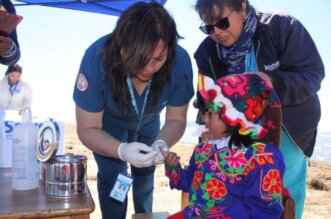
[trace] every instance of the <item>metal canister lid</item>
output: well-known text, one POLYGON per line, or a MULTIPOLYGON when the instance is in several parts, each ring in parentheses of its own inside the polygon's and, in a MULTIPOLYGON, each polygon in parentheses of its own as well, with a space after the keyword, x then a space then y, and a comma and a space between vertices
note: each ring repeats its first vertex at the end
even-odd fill
POLYGON ((87 159, 87 157, 82 155, 69 155, 65 154, 67 155, 59 155, 55 156, 53 162, 60 163, 81 163, 86 161, 87 159))
POLYGON ((59 144, 59 128, 56 122, 55 122, 51 119, 43 123, 39 129, 37 142, 36 149, 36 153, 37 159, 41 162, 47 162, 54 158, 57 152, 59 144))

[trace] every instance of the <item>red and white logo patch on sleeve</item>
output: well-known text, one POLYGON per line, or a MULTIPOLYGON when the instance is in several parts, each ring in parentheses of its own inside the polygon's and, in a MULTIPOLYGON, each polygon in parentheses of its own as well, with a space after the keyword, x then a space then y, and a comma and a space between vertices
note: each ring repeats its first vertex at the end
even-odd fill
POLYGON ((77 78, 76 85, 78 90, 82 92, 84 92, 88 87, 88 82, 86 78, 83 73, 79 73, 78 77, 77 78))

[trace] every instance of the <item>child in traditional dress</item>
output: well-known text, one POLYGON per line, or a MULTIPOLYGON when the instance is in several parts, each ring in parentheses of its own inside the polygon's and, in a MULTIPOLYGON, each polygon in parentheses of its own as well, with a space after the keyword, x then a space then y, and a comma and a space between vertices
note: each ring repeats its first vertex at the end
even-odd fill
POLYGON ((270 83, 264 80, 258 74, 236 74, 220 78, 216 83, 210 78, 199 74, 198 91, 205 100, 205 108, 204 119, 206 131, 202 136, 203 142, 196 146, 187 168, 182 168, 179 162, 179 157, 173 152, 162 151, 165 161, 166 176, 170 179, 170 187, 189 192, 189 205, 179 212, 168 218, 234 218, 243 219, 247 218, 262 219, 280 218, 283 212, 282 199, 283 186, 282 179, 285 169, 283 157, 279 149, 281 136, 281 105, 270 83))

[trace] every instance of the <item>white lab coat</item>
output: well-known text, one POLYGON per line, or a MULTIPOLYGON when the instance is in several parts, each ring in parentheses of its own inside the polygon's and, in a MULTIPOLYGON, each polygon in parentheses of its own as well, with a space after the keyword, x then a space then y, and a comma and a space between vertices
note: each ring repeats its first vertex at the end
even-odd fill
POLYGON ((25 82, 21 80, 18 83, 15 91, 13 95, 11 95, 9 88, 8 80, 8 76, 5 76, 0 82, 0 104, 3 109, 8 110, 19 110, 17 111, 24 109, 24 107, 31 107, 32 100, 33 94, 32 96, 32 91, 30 85, 25 82))

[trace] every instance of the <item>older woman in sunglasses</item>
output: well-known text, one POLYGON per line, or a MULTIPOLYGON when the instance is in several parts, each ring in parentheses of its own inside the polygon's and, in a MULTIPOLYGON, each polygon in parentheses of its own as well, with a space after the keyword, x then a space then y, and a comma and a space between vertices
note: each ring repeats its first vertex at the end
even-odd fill
MULTIPOLYGON (((312 155, 315 143, 318 123, 320 118, 320 105, 317 93, 325 74, 322 61, 313 40, 303 25, 291 15, 271 12, 258 12, 251 6, 247 0, 197 0, 195 8, 202 20, 200 30, 207 35, 194 54, 198 67, 199 73, 211 77, 215 80, 225 75, 250 72, 258 74, 271 82, 282 103, 282 145, 281 149, 285 159, 286 169, 284 180, 284 185, 290 190, 290 195, 294 198, 296 206, 296 218, 302 217, 306 192, 306 160, 312 155)), ((198 93, 195 106, 200 109, 204 109, 204 104, 200 95, 198 93)), ((197 122, 200 123, 200 113, 198 113, 197 122)))

